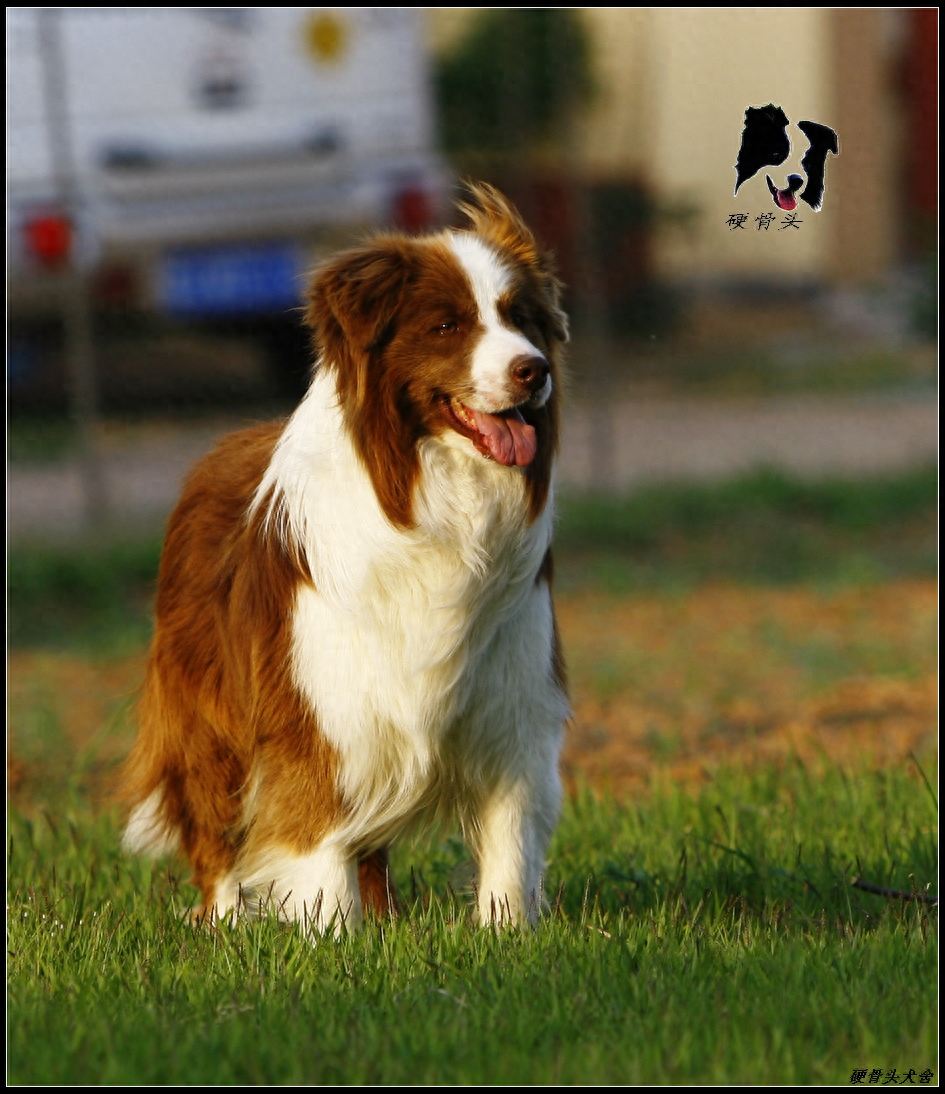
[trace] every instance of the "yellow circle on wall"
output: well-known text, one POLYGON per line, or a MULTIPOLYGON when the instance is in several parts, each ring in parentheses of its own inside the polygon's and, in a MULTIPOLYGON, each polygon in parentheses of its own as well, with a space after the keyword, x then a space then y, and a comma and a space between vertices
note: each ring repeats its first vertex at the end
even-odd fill
POLYGON ((326 12, 312 12, 307 19, 304 30, 304 35, 307 48, 310 54, 317 63, 333 63, 339 61, 347 49, 348 30, 344 21, 334 14, 326 12))

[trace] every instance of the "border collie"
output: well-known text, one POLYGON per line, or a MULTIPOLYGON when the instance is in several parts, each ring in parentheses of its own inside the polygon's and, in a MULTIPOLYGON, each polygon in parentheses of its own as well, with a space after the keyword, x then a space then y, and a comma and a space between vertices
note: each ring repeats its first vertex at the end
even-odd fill
POLYGON ((531 923, 540 911, 545 853, 560 807, 559 755, 568 705, 551 593, 552 481, 558 434, 561 353, 568 331, 552 266, 511 204, 491 186, 475 183, 461 209, 469 226, 423 237, 385 234, 335 257, 313 274, 305 318, 313 332, 316 364, 308 391, 289 420, 232 434, 195 466, 169 522, 158 579, 155 632, 140 707, 140 733, 123 772, 123 797, 129 808, 125 848, 159 854, 180 849, 192 865, 205 916, 233 914, 250 898, 272 899, 283 915, 315 933, 357 927, 365 913, 393 910, 386 849, 404 829, 442 815, 458 821, 478 865, 477 911, 480 923, 531 923))

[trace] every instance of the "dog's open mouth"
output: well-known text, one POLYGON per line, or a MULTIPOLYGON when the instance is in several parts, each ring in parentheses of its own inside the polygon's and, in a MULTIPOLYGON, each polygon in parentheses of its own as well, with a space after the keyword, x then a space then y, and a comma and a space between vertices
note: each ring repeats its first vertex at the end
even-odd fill
POLYGON ((490 413, 472 409, 446 395, 440 397, 440 405, 448 424, 457 432, 471 440, 479 452, 505 466, 527 466, 534 458, 537 451, 537 440, 535 428, 526 422, 518 408, 514 407, 497 413, 490 413))

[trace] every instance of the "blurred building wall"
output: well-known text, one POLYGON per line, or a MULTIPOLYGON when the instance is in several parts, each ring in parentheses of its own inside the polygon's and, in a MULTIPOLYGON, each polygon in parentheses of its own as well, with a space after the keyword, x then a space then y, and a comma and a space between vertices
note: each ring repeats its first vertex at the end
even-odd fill
MULTIPOLYGON (((670 280, 760 279, 852 284, 880 279, 896 259, 903 232, 905 180, 902 176, 904 107, 896 91, 896 72, 913 13, 905 9, 851 8, 581 8, 593 44, 597 94, 586 121, 580 153, 586 173, 595 180, 643 183, 667 215, 652 242, 655 269, 670 280), (767 190, 764 168, 734 194, 736 160, 746 107, 780 104, 790 120, 791 157, 771 174, 782 186, 788 173, 798 170, 808 142, 795 123, 805 119, 831 126, 839 133, 841 156, 828 156, 826 198, 821 212, 799 205, 800 228, 762 231, 753 221, 763 212, 778 212, 767 190), (749 230, 731 230, 726 223, 730 213, 749 213, 749 230)), ((434 52, 449 50, 478 9, 429 10, 429 41, 434 52)))

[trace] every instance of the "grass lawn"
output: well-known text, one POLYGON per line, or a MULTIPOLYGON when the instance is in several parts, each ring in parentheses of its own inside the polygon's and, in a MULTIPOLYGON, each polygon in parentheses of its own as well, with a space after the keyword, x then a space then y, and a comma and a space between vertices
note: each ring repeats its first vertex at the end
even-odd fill
POLYGON ((799 484, 768 475, 707 488, 642 492, 623 502, 566 498, 560 520, 557 599, 576 715, 563 762, 570 795, 551 849, 546 888, 549 912, 534 931, 497 933, 470 923, 471 862, 456 835, 443 829, 395 849, 393 871, 407 910, 399 919, 313 946, 269 914, 218 928, 194 926, 181 915, 196 899, 183 862, 134 860, 119 853, 119 819, 107 803, 108 776, 134 733, 130 697, 141 681, 158 541, 12 551, 9 560, 8 1080, 15 1084, 847 1084, 856 1070, 877 1082, 937 1082, 937 906, 920 897, 937 892, 937 687, 936 478, 930 471, 887 482, 799 484), (879 895, 854 885, 854 878, 904 895, 879 895))

